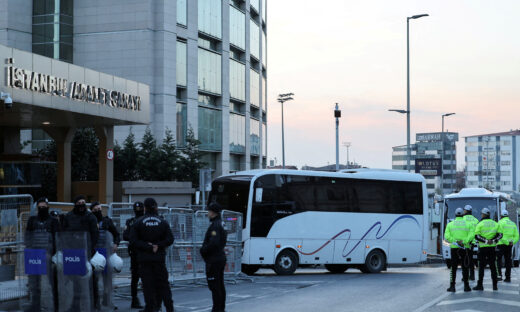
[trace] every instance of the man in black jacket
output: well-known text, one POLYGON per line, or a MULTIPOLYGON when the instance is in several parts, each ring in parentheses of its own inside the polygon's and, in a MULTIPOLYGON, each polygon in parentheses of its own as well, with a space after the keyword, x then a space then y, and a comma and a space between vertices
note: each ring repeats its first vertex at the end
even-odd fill
MULTIPOLYGON (((47 198, 40 198, 37 202, 37 215, 29 218, 27 223, 25 236, 26 242, 26 248, 39 249, 45 249, 49 255, 55 254, 55 244, 54 237, 55 233, 59 231, 59 223, 57 218, 50 216, 48 202, 47 198)), ((55 279, 55 272, 47 272, 47 278, 48 284, 52 289, 52 293, 45 296, 53 296, 47 300, 46 304, 41 303, 42 290, 40 286, 42 276, 38 275, 31 275, 28 277, 31 302, 31 306, 24 311, 39 311, 43 309, 45 305, 49 306, 53 304, 57 311, 57 287, 55 279)))
MULTIPOLYGON (((138 282, 140 277, 139 272, 139 268, 137 256, 137 251, 135 247, 129 242, 128 248, 128 252, 130 256, 131 264, 131 295, 132 297, 131 308, 136 309, 144 308, 139 301, 137 294, 138 286, 138 282)), ((123 234, 123 240, 130 242, 130 235, 131 229, 138 219, 144 215, 144 204, 141 202, 136 202, 133 204, 133 208, 135 216, 131 218, 126 221, 125 228, 123 234)))
POLYGON ((145 211, 145 215, 139 218, 131 228, 130 237, 130 243, 137 249, 140 274, 143 284, 143 291, 145 299, 145 308, 142 312, 153 312, 156 308, 156 293, 159 293, 165 306, 167 312, 174 312, 171 290, 168 280, 168 272, 165 264, 166 248, 173 244, 174 239, 169 224, 163 219, 159 217, 156 201, 152 198, 148 198, 144 200, 145 211))
POLYGON ((208 208, 208 216, 211 222, 211 223, 205 235, 203 245, 200 252, 206 264, 206 273, 208 286, 212 293, 213 305, 212 312, 225 312, 225 306, 226 294, 224 282, 224 272, 226 261, 226 256, 224 251, 227 241, 227 233, 223 227, 220 213, 222 209, 220 205, 216 202, 210 204, 208 208))
POLYGON ((93 256, 95 253, 95 247, 97 243, 99 236, 99 231, 96 217, 92 213, 87 210, 85 197, 82 195, 78 195, 74 200, 74 206, 73 210, 69 212, 64 216, 62 225, 63 231, 78 232, 87 232, 88 247, 90 252, 90 256, 93 256))

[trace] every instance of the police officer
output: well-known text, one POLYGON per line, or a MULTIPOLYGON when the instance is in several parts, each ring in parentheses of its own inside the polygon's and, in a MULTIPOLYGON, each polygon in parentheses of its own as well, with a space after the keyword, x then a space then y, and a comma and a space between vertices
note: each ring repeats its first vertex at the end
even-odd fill
POLYGON ((455 211, 456 219, 447 224, 444 235, 446 240, 452 244, 450 244, 451 250, 451 260, 450 283, 450 287, 446 290, 449 292, 455 292, 456 274, 459 263, 461 264, 464 284, 464 292, 471 291, 468 279, 468 263, 466 249, 471 241, 473 236, 472 226, 463 219, 463 209, 459 207, 455 211))
MULTIPOLYGON (((98 228, 100 232, 100 237, 102 237, 102 233, 107 231, 111 233, 113 238, 112 253, 116 253, 118 246, 120 242, 120 235, 111 218, 107 216, 103 216, 102 211, 102 207, 100 203, 96 201, 91 204, 90 207, 92 214, 96 217, 98 224, 98 228)), ((94 285, 94 302, 96 307, 100 309, 100 299, 99 295, 98 286, 97 275, 95 274, 93 275, 94 285)), ((104 283, 109 282, 105 280, 104 283)))
POLYGON ((224 272, 226 261, 226 256, 224 251, 227 241, 227 234, 222 225, 222 221, 220 215, 222 208, 218 203, 214 202, 209 205, 208 210, 208 216, 211 222, 205 236, 202 248, 199 250, 206 264, 206 273, 208 286, 212 294, 213 305, 212 312, 225 312, 225 306, 226 294, 224 282, 224 272))
POLYGON ((170 312, 174 310, 172 296, 168 279, 168 274, 165 263, 166 252, 166 248, 173 244, 174 239, 169 224, 163 219, 158 216, 157 202, 152 198, 146 198, 144 202, 145 215, 136 220, 130 231, 130 242, 137 250, 140 274, 143 284, 143 289, 145 300, 145 308, 142 312, 151 312, 156 310, 156 293, 159 293, 166 308, 166 312, 170 312))
POLYGON ((494 220, 490 219, 490 210, 487 208, 483 208, 481 221, 477 224, 475 232, 475 238, 479 243, 478 259, 479 263, 479 278, 477 284, 473 289, 483 291, 483 286, 484 270, 487 264, 490 266, 491 275, 493 284, 493 290, 498 290, 497 283, 496 255, 495 252, 496 244, 502 237, 502 233, 499 232, 498 224, 494 220))
MULTIPOLYGON (((139 309, 144 308, 139 301, 137 294, 139 277, 139 269, 137 255, 137 249, 129 242, 128 248, 128 252, 130 256, 131 264, 131 295, 132 297, 131 308, 135 309, 139 309)), ((133 208, 135 216, 127 220, 125 225, 125 229, 123 233, 123 239, 130 242, 130 235, 131 227, 135 224, 136 220, 144 215, 144 204, 141 202, 136 202, 133 204, 133 208)))
POLYGON ((502 257, 506 258, 505 259, 505 277, 504 282, 511 283, 511 270, 512 248, 519 240, 519 233, 516 224, 509 219, 507 210, 502 210, 501 214, 501 218, 498 224, 498 232, 502 232, 503 236, 498 243, 497 247, 498 247, 497 259, 498 265, 498 280, 502 280, 502 257))
MULTIPOLYGON (((474 252, 474 246, 476 245, 476 241, 473 236, 466 251, 469 259, 469 263, 468 267, 469 273, 469 280, 474 281, 475 279, 475 274, 474 270, 475 266, 473 258, 474 252)), ((479 220, 472 215, 472 206, 470 205, 465 205, 463 219, 468 223, 471 225, 472 231, 474 233, 479 220)))
MULTIPOLYGON (((55 247, 54 234, 60 230, 58 220, 50 215, 49 210, 48 202, 47 198, 40 198, 37 202, 37 215, 29 217, 27 224, 25 237, 31 241, 26 242, 28 248, 48 248, 49 252, 55 253, 55 247), (52 247, 48 245, 52 243, 52 247)), ((41 311, 43 307, 40 300, 42 294, 41 293, 40 283, 41 277, 38 275, 29 275, 29 288, 31 295, 31 306, 24 311, 41 311)), ((50 285, 53 285, 52 289, 53 303, 56 310, 58 301, 57 294, 57 286, 55 282, 55 276, 54 272, 49 272, 48 277, 50 285)))

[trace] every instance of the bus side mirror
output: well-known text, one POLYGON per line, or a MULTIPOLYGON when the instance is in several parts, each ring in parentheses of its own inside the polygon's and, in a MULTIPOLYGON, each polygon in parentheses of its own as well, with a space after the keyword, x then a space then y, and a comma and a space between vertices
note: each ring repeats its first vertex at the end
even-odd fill
POLYGON ((263 188, 256 188, 255 195, 255 202, 260 203, 262 202, 263 188))
POLYGON ((434 206, 435 212, 436 215, 440 215, 440 205, 437 201, 437 203, 435 203, 435 208, 434 206))

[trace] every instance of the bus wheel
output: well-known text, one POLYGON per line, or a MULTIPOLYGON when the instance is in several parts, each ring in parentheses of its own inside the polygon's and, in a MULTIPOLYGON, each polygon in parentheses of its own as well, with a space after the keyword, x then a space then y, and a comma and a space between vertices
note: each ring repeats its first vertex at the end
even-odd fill
POLYGON ((381 250, 375 249, 370 252, 366 258, 363 272, 366 270, 369 273, 378 273, 382 271, 384 267, 386 262, 386 258, 384 254, 381 250))
POLYGON ((241 269, 242 272, 248 275, 252 275, 256 273, 259 270, 260 266, 258 265, 250 265, 242 264, 241 269))
POLYGON ((294 273, 298 265, 298 261, 297 256, 293 251, 289 249, 285 249, 278 254, 276 261, 274 265, 274 271, 279 275, 289 275, 294 273))
POLYGON ((348 268, 348 265, 338 264, 325 264, 325 267, 329 272, 334 273, 341 273, 345 272, 348 268))

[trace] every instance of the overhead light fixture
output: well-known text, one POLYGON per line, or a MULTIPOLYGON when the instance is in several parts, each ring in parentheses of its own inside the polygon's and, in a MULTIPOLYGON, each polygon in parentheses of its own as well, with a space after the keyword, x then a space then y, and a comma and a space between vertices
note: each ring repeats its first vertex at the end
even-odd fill
POLYGON ((41 123, 44 125, 50 125, 50 122, 49 121, 45 121, 41 123))

